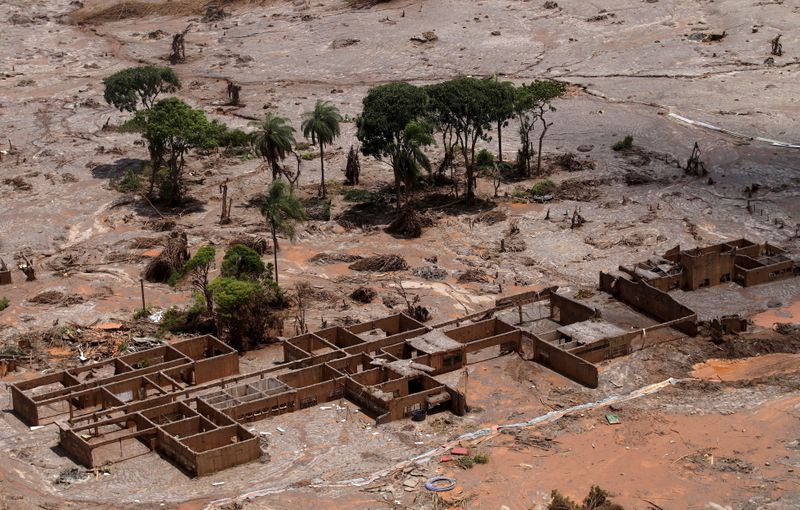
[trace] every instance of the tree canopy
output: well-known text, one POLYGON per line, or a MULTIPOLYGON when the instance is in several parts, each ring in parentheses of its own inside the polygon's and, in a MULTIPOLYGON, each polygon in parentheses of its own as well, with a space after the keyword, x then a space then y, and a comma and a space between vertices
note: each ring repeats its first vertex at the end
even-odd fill
POLYGON ((422 148, 433 143, 432 128, 422 120, 428 112, 428 97, 424 89, 402 82, 398 82, 372 87, 363 101, 363 110, 356 122, 358 139, 361 143, 361 150, 364 155, 372 156, 378 159, 389 158, 394 172, 398 208, 400 204, 400 183, 404 182, 409 191, 420 173, 420 167, 430 171, 430 163, 422 148))
POLYGON ((465 163, 467 184, 466 193, 467 202, 471 204, 474 200, 475 179, 474 162, 477 140, 488 140, 492 122, 496 120, 497 111, 493 102, 493 85, 491 80, 466 77, 458 78, 425 87, 430 99, 431 114, 441 128, 450 128, 455 135, 465 163))
POLYGON ((241 280, 256 280, 267 271, 267 267, 261 259, 260 255, 256 251, 249 247, 241 244, 235 244, 224 255, 221 267, 221 275, 224 277, 229 277, 241 280))
POLYGON ((280 170, 278 163, 284 159, 291 152, 295 142, 294 134, 295 130, 287 119, 268 112, 262 121, 255 121, 250 124, 257 129, 250 134, 250 142, 256 155, 260 156, 270 165, 274 179, 278 177, 280 170))
POLYGON ((105 87, 104 96, 105 100, 120 110, 133 112, 137 110, 140 103, 145 108, 151 108, 160 93, 173 93, 181 87, 181 82, 178 76, 172 69, 152 66, 130 67, 106 77, 103 81, 105 87))
POLYGON ((218 136, 220 132, 219 125, 210 123, 202 110, 193 108, 178 98, 172 97, 157 101, 150 109, 137 111, 133 119, 124 125, 126 129, 140 132, 147 143, 152 156, 154 152, 159 153, 161 159, 165 159, 169 169, 169 174, 162 184, 162 197, 174 205, 180 203, 183 193, 182 175, 185 163, 185 156, 193 148, 211 148, 219 143, 218 136))

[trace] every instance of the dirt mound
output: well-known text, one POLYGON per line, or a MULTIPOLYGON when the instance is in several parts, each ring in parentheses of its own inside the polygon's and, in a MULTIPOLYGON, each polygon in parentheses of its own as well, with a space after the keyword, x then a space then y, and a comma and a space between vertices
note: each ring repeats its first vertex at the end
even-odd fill
POLYGON ((308 259, 309 262, 318 265, 341 263, 351 263, 362 259, 364 257, 344 253, 334 252, 321 252, 308 259))
POLYGON ((185 232, 174 232, 167 241, 163 251, 148 264, 144 272, 144 279, 150 282, 159 283, 164 283, 168 281, 174 273, 180 273, 183 269, 184 265, 189 258, 187 238, 185 232))
POLYGON ((79 304, 84 302, 83 297, 75 294, 66 294, 60 291, 54 290, 47 290, 27 300, 32 303, 47 305, 57 305, 63 307, 79 304))
POLYGON ((389 272, 406 270, 409 266, 403 258, 397 255, 378 255, 359 260, 349 266, 350 269, 356 271, 383 272, 389 272))
POLYGON ((370 303, 377 295, 376 291, 370 288, 365 287, 361 286, 352 293, 350 294, 350 298, 358 302, 366 304, 370 303))
POLYGON ((400 238, 419 238, 422 234, 423 228, 432 226, 434 223, 432 219, 425 214, 417 212, 415 209, 407 208, 400 212, 398 215, 386 229, 386 232, 400 238))
POLYGON ((458 283, 489 283, 491 279, 487 273, 481 269, 469 269, 459 276, 458 283))
POLYGON ((272 253, 269 242, 264 238, 260 236, 243 234, 231 239, 228 244, 229 248, 235 245, 243 245, 254 250, 260 255, 267 253, 272 253))

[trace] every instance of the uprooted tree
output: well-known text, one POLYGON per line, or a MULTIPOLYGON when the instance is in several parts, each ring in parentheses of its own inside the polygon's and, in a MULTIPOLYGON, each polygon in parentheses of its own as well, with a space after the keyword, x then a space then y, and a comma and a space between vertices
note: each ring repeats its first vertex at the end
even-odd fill
POLYGON ((161 93, 171 93, 181 88, 181 82, 178 76, 172 69, 152 66, 143 66, 124 69, 105 78, 103 82, 105 88, 104 95, 105 101, 122 111, 136 112, 140 105, 145 108, 151 108, 161 93))

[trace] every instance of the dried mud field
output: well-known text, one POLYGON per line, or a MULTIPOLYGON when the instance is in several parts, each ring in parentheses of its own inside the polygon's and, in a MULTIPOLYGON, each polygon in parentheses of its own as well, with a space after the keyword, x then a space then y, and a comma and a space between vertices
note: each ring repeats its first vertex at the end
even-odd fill
MULTIPOLYGON (((154 324, 131 320, 140 303, 140 275, 172 229, 186 231, 190 250, 210 243, 222 249, 241 234, 269 235, 256 200, 272 179, 259 160, 209 153, 188 158, 188 203, 171 210, 115 188, 130 168, 139 168, 149 156, 138 135, 115 130, 128 117, 104 102, 102 78, 132 65, 167 65, 171 35, 186 29, 186 62, 173 66, 185 85, 176 95, 215 118, 240 129, 269 110, 291 118, 296 126, 318 98, 332 101, 345 116, 341 135, 325 153, 332 220, 305 222, 278 252, 281 287, 309 282, 316 296, 307 313, 310 329, 377 318, 399 311, 399 290, 414 295, 438 322, 486 309, 504 295, 557 284, 567 294, 595 297, 598 273, 661 254, 677 245, 688 248, 743 238, 780 245, 796 258, 800 253, 800 5, 788 0, 655 0, 561 1, 552 9, 540 1, 396 0, 358 8, 343 0, 221 2, 228 16, 208 21, 204 2, 9 0, 0 6, 0 255, 12 269, 13 284, 0 287, 10 306, 0 312, 1 352, 23 353, 4 383, 114 355, 131 336, 153 335, 154 324), (348 200, 343 171, 364 95, 371 86, 397 81, 428 84, 462 75, 495 76, 518 84, 545 77, 568 83, 568 93, 556 101, 544 147, 544 167, 558 189, 552 202, 536 203, 513 198, 536 181, 502 182, 497 199, 488 179, 478 181, 480 207, 453 207, 449 187, 424 198, 432 223, 418 239, 397 239, 383 230, 393 218, 388 210, 365 210, 348 200), (411 269, 396 273, 355 273, 344 262, 315 263, 319 253, 402 255, 411 269), (697 141, 709 177, 688 177, 682 168, 697 141), (522 251, 502 252, 499 243, 513 223, 525 241, 522 251), (228 181, 232 223, 220 226, 220 184, 228 181), (347 297, 363 284, 376 290, 379 298, 366 306, 347 297), (226 79, 242 84, 241 107, 226 106, 226 79), (20 254, 32 259, 38 279, 29 283, 15 265, 20 254), (573 152, 581 169, 567 172, 555 157, 573 152), (634 136, 634 150, 620 153, 610 147, 626 135, 634 136), (421 277, 434 256, 443 276, 437 280, 421 277), (460 275, 482 269, 487 281, 459 283, 460 275), (783 56, 770 56, 770 40, 782 33, 783 56), (578 228, 569 228, 575 210, 587 221, 578 228), (720 41, 704 42, 696 34, 724 34, 720 41), (416 41, 425 32, 435 32, 436 40, 416 41)), ((773 331, 774 323, 800 323, 800 278, 747 288, 729 284, 675 295, 704 320, 734 312, 753 319, 750 330, 717 346, 704 337, 674 339, 600 364, 600 388, 589 389, 515 356, 490 357, 446 377, 448 384, 467 388, 471 411, 463 418, 441 412, 420 423, 403 420, 378 427, 352 403, 311 408, 247 425, 264 436, 262 460, 194 480, 152 451, 94 472, 64 477, 76 464, 59 449, 56 425, 31 430, 12 413, 9 392, 0 387, 0 509, 194 509, 383 508, 545 509, 553 488, 577 500, 598 484, 626 509, 800 509, 800 336, 773 331), (396 470, 389 469, 466 433, 636 391, 674 378, 643 397, 575 412, 541 426, 500 433, 468 444, 488 457, 488 463, 465 470, 439 457, 396 470), (438 497, 423 488, 426 477, 453 476, 457 488, 438 497), (366 485, 357 481, 384 472, 366 485), (621 423, 607 422, 611 411, 621 423)), ((191 304, 191 286, 145 283, 147 301, 156 311, 191 304)), ((362 157, 360 189, 375 194, 393 181, 388 164, 362 157)), ((320 177, 317 153, 301 165, 300 196, 314 197, 320 177)), ((278 343, 242 355, 242 370, 268 366, 281 357, 278 343)), ((513 120, 502 136, 505 158, 513 160, 519 141, 513 120)), ((434 163, 443 157, 440 146, 428 150, 434 163)), ((295 334, 290 315, 282 335, 295 334)), ((481 146, 498 151, 496 137, 481 146)))

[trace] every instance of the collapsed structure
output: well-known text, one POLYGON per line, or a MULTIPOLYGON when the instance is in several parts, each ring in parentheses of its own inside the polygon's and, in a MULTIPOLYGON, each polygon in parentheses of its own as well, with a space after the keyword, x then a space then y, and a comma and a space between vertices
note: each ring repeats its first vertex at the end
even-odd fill
POLYGON ((733 275, 752 260, 785 276, 783 255, 772 246, 756 248, 746 241, 669 255, 682 265, 678 271, 673 264, 666 275, 643 273, 650 265, 638 265, 621 276, 600 273, 600 288, 642 314, 647 320, 639 325, 605 318, 601 311, 558 293, 556 286, 500 299, 493 309, 428 327, 402 313, 346 327, 334 326, 283 341, 283 364, 240 375, 238 352, 211 336, 202 336, 9 385, 15 413, 29 426, 59 423, 61 447, 78 462, 89 468, 156 450, 193 476, 203 476, 261 457, 260 439, 241 424, 347 398, 380 424, 407 417, 417 412, 445 409, 462 416, 467 410, 465 393, 438 380, 436 376, 465 368, 491 349, 493 355, 515 353, 588 387, 598 387, 598 369, 593 363, 628 354, 665 330, 693 336, 697 334, 697 315, 660 288, 668 281, 692 286, 700 274, 704 282, 728 267, 721 263, 731 257, 733 275), (495 316, 501 312, 513 316, 519 314, 516 326, 495 316), (681 254, 687 253, 686 261, 703 260, 702 267, 685 262, 681 254))
POLYGON ((770 282, 791 277, 794 272, 794 264, 783 249, 768 243, 758 244, 746 239, 737 240, 683 251, 679 245, 668 251, 661 257, 638 263, 631 268, 623 266, 618 268, 636 279, 644 281, 650 285, 664 291, 679 289, 690 291, 732 281, 744 287, 770 282))

